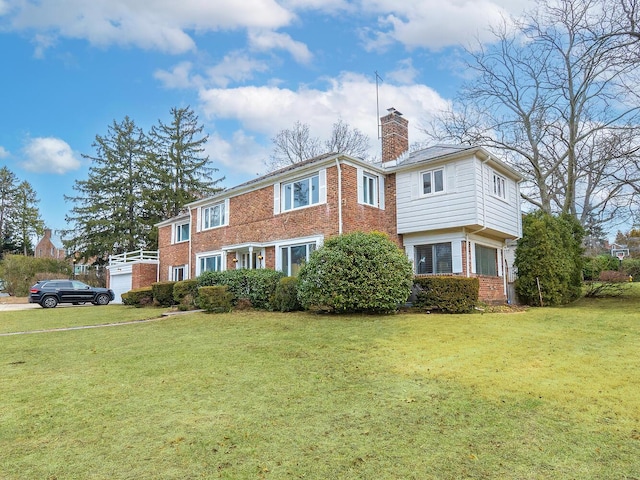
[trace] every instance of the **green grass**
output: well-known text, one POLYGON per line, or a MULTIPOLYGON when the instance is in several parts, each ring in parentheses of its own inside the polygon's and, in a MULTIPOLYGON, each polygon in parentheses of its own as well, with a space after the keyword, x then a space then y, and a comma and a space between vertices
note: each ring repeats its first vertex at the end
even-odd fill
MULTIPOLYGON (((640 298, 629 296, 620 299, 584 300, 567 308, 533 309, 523 313, 490 313, 469 315, 323 316, 245 312, 218 315, 188 314, 150 323, 109 328, 0 337, 0 479, 297 479, 640 479, 640 298)), ((112 311, 118 320, 143 310, 111 307, 74 309, 70 324, 94 323, 95 312, 112 311)), ((18 312, 15 321, 25 327, 33 312, 18 312)), ((50 320, 31 320, 36 330, 50 320)), ((55 310, 62 323, 64 308, 55 310)), ((6 323, 2 312, 0 328, 6 323)))
POLYGON ((116 322, 125 322, 159 317, 168 309, 156 308, 133 308, 120 305, 96 306, 87 304, 83 306, 65 307, 59 307, 52 309, 37 308, 23 311, 6 311, 0 312, 0 334, 19 332, 24 332, 84 326, 108 324, 116 322))

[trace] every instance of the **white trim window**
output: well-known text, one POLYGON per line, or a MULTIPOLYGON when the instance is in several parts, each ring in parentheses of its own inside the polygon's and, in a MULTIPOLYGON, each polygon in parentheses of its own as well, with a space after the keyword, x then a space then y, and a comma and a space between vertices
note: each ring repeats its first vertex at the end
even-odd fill
POLYGON ((187 221, 187 223, 177 224, 174 225, 175 230, 174 231, 174 243, 178 243, 188 241, 190 236, 190 225, 187 221))
POLYGON ((222 202, 215 205, 210 206, 202 208, 202 229, 205 230, 215 228, 226 225, 227 221, 226 202, 222 202))
POLYGON ((506 179, 502 176, 493 171, 492 179, 493 177, 493 195, 506 201, 506 179))
POLYGON ((302 267, 309 259, 312 253, 316 248, 316 242, 310 243, 284 246, 280 248, 280 257, 281 261, 280 270, 288 276, 296 276, 302 267))
POLYGON ((415 274, 444 274, 453 272, 453 267, 452 242, 437 243, 415 246, 415 274))
POLYGON ((287 211, 310 206, 315 205, 320 203, 320 178, 319 173, 315 175, 287 183, 282 184, 281 200, 282 202, 282 211, 287 211))
POLYGON ((214 255, 199 256, 197 265, 198 271, 198 276, 204 272, 209 271, 222 271, 223 268, 222 263, 222 254, 212 254, 214 255))
POLYGON ((475 243, 475 273, 488 276, 498 276, 498 252, 496 248, 493 248, 475 243))
POLYGON ((182 266, 178 266, 172 267, 171 272, 171 281, 180 281, 184 280, 188 278, 186 275, 187 272, 186 265, 180 265, 182 266))
POLYGON ((421 172, 420 176, 421 180, 421 191, 423 196, 444 192, 444 168, 432 170, 429 171, 421 172))
POLYGON ((362 191, 363 195, 362 200, 363 203, 368 205, 377 206, 378 202, 378 177, 368 173, 363 172, 362 179, 362 191))

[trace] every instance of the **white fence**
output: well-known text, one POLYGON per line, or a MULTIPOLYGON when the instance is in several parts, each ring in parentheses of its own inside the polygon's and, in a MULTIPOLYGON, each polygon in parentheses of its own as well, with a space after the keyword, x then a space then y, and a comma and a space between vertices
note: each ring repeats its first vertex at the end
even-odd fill
POLYGON ((159 258, 159 251, 146 251, 141 249, 141 250, 130 252, 126 252, 121 254, 109 256, 109 265, 118 265, 125 264, 133 262, 141 261, 148 262, 158 262, 159 258))

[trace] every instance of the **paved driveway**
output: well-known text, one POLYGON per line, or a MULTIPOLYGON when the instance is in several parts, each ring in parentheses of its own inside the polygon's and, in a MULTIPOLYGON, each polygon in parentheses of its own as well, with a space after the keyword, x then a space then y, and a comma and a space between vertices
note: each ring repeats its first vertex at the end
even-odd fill
POLYGON ((39 304, 21 303, 3 303, 2 304, 0 300, 0 312, 5 311, 27 310, 39 308, 43 308, 39 304))

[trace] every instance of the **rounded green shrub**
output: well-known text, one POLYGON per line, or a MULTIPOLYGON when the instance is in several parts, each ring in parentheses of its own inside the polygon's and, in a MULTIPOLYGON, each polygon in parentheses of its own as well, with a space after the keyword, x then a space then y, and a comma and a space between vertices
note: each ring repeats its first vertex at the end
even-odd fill
POLYGON ((272 310, 284 312, 297 311, 303 309, 297 297, 298 291, 298 277, 285 277, 280 279, 270 303, 272 310))
POLYGON ((231 311, 232 307, 232 300, 233 296, 226 285, 218 285, 216 286, 206 286, 198 288, 198 294, 197 301, 198 307, 209 313, 222 313, 231 311))
POLYGON ((412 267, 404 252, 384 234, 379 232, 369 233, 356 232, 327 239, 323 246, 313 253, 308 263, 304 265, 299 274, 298 298, 303 308, 340 313, 386 313, 396 311, 399 306, 405 303, 411 291, 413 279, 412 267))
POLYGON ((153 303, 153 291, 151 286, 135 289, 131 290, 122 294, 121 296, 124 305, 139 307, 147 306, 151 306, 153 303))
POLYGON ((516 249, 515 264, 518 270, 518 276, 515 287, 520 300, 527 304, 536 306, 565 304, 579 298, 582 294, 583 255, 582 240, 584 231, 575 219, 567 215, 556 217, 538 210, 523 217, 523 236, 519 241, 516 249))

